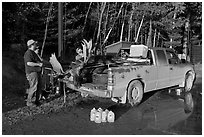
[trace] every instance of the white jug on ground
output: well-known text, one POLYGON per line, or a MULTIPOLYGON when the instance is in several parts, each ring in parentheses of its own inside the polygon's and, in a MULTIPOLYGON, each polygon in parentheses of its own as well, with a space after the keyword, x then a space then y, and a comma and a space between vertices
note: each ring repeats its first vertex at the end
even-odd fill
POLYGON ((113 123, 115 119, 115 115, 113 111, 109 111, 108 114, 107 121, 112 123, 112 121, 113 123))
POLYGON ((102 122, 107 122, 107 118, 109 110, 108 112, 107 108, 106 110, 102 112, 102 122))
POLYGON ((94 108, 93 108, 90 113, 90 121, 95 121, 95 115, 97 110, 94 108))
POLYGON ((95 123, 101 123, 101 113, 102 115, 101 111, 102 113, 101 109, 100 111, 96 111, 95 116, 95 123))

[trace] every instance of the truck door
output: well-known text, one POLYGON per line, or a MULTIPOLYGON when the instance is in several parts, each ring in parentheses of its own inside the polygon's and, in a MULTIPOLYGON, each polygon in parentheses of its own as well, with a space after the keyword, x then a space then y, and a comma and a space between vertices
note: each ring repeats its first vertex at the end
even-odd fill
POLYGON ((157 71, 158 76, 157 83, 157 89, 159 89, 169 87, 169 81, 170 83, 169 74, 169 64, 168 66, 166 55, 164 50, 162 49, 158 49, 154 51, 156 51, 156 55, 157 71))
POLYGON ((181 65, 182 65, 181 62, 178 57, 174 52, 170 50, 166 50, 166 53, 169 66, 171 76, 170 74, 170 85, 173 86, 178 85, 178 83, 182 83, 184 74, 183 69, 180 68, 182 68, 181 65))
POLYGON ((144 66, 145 71, 144 69, 145 77, 144 77, 146 85, 145 88, 145 92, 151 91, 156 89, 157 79, 157 67, 155 61, 155 57, 153 56, 153 52, 152 50, 148 50, 147 57, 150 63, 145 68, 144 66))

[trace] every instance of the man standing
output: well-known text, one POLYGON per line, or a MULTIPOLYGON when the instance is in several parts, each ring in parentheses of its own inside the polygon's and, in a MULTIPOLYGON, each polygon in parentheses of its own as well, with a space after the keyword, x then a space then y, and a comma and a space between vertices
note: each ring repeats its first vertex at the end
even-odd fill
POLYGON ((24 59, 25 67, 26 77, 29 82, 29 86, 30 86, 28 90, 27 91, 28 95, 27 97, 27 101, 26 105, 29 106, 33 106, 41 104, 39 102, 40 89, 41 78, 41 72, 43 63, 42 62, 34 51, 38 48, 37 43, 38 42, 31 39, 27 43, 28 49, 25 53, 24 55, 24 59), (36 92, 36 96, 35 103, 32 103, 32 98, 35 92, 36 92))

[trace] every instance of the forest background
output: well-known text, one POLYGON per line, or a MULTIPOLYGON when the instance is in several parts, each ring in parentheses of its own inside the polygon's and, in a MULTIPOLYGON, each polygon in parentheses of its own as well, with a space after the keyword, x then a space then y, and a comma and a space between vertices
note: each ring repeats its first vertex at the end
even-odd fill
MULTIPOLYGON (((104 47, 113 43, 120 41, 136 42, 137 43, 155 47, 183 47, 185 43, 189 46, 202 39, 202 2, 67 2, 62 3, 63 46, 64 54, 68 59, 72 59, 73 53, 77 47, 81 46, 81 41, 84 39, 88 40, 92 39, 94 47, 103 51, 104 47)), ((59 4, 51 2, 33 2, 35 3, 27 2, 16 3, 12 2, 3 2, 2 7, 2 43, 3 51, 7 51, 11 49, 19 50, 19 53, 23 54, 26 49, 26 44, 27 40, 32 39, 37 40, 44 47, 42 55, 51 54, 53 51, 57 53, 58 47, 58 13, 59 4)))

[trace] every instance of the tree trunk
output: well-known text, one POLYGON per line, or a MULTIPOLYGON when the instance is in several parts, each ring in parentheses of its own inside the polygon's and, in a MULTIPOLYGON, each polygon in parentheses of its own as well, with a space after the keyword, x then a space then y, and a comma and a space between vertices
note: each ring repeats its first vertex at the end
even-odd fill
POLYGON ((130 41, 131 34, 132 26, 132 22, 133 10, 133 6, 132 4, 132 9, 129 21, 129 25, 128 34, 128 41, 130 41))
POLYGON ((137 24, 135 22, 134 28, 135 26, 134 31, 134 41, 136 39, 137 31, 137 24))
POLYGON ((160 32, 158 32, 158 37, 157 41, 158 41, 156 46, 157 48, 157 46, 160 42, 160 32))
POLYGON ((154 38, 153 47, 155 47, 156 43, 156 37, 157 29, 155 29, 154 38))
POLYGON ((123 2, 122 4, 119 11, 117 16, 116 19, 115 19, 113 24, 106 37, 103 44, 104 45, 107 41, 112 30, 114 26, 116 21, 119 17, 120 13, 121 13, 123 5, 125 4, 123 2))
POLYGON ((190 47, 190 23, 189 16, 191 15, 188 15, 188 18, 186 22, 185 23, 185 29, 183 41, 184 41, 183 46, 184 50, 183 51, 185 56, 184 57, 185 60, 190 61, 190 57, 189 54, 190 56, 189 52, 191 52, 188 50, 192 49, 190 47))
POLYGON ((105 8, 106 2, 102 4, 100 16, 99 20, 98 29, 97 37, 96 42, 98 43, 101 30, 101 26, 103 14, 105 8))
POLYGON ((122 41, 123 32, 124 26, 124 20, 121 28, 121 29, 120 41, 122 41))
POLYGON ((147 40, 148 34, 145 33, 144 38, 145 45, 147 45, 147 42, 146 44, 147 40))
POLYGON ((126 9, 125 12, 123 19, 123 23, 121 28, 120 41, 122 41, 123 35, 124 30, 125 18, 127 11, 126 9))
POLYGON ((138 37, 139 37, 140 30, 142 26, 144 18, 144 14, 143 16, 139 27, 135 41, 136 43, 138 41, 138 37))
POLYGON ((141 44, 145 44, 143 42, 143 30, 141 33, 141 44))
POLYGON ((148 47, 152 47, 152 22, 150 18, 150 26, 148 35, 147 44, 148 47))
POLYGON ((83 33, 86 25, 88 16, 91 6, 92 2, 90 2, 88 10, 86 14, 86 15, 83 28, 82 30, 82 34, 83 33))
MULTIPOLYGON (((53 1, 50 5, 48 12, 48 14, 47 18, 45 31, 43 43, 41 52, 40 56, 42 57, 45 44, 45 43, 47 36, 47 31, 49 23, 49 21, 51 14, 50 16, 51 12, 53 3, 53 1)), ((58 46, 60 46, 59 44, 58 46)), ((61 53, 60 54, 61 56, 61 53)), ((59 55, 58 56, 59 58, 59 55)))
POLYGON ((104 38, 102 39, 105 39, 107 28, 108 18, 110 5, 108 2, 108 6, 106 18, 104 26, 104 38))

